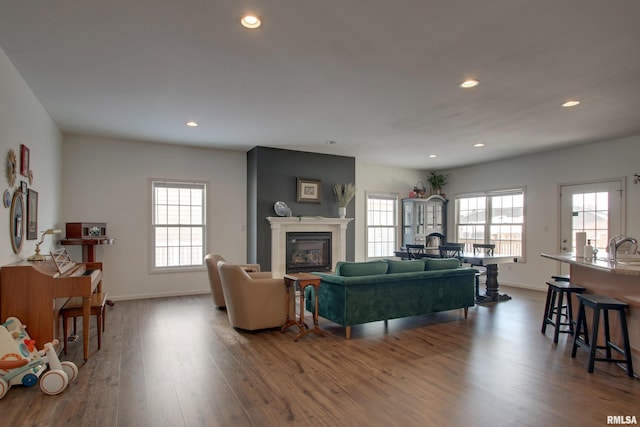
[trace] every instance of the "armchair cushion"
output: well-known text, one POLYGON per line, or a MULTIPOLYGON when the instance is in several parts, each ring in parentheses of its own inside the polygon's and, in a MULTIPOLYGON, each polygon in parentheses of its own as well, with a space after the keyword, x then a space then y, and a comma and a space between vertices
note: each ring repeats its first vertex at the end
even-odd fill
POLYGON ((293 287, 289 288, 288 294, 283 278, 264 277, 264 273, 256 277, 252 276, 260 273, 247 273, 241 266, 220 261, 217 266, 226 303, 228 317, 234 327, 245 330, 256 330, 279 327, 285 324, 288 315, 293 319, 295 315, 295 295, 293 287))
MULTIPOLYGON (((225 308, 226 306, 225 298, 221 284, 217 264, 220 261, 226 261, 220 254, 207 254, 204 259, 208 272, 209 279, 214 305, 219 308, 225 308)), ((249 271, 256 272, 260 272, 260 264, 242 264, 241 267, 249 271)))

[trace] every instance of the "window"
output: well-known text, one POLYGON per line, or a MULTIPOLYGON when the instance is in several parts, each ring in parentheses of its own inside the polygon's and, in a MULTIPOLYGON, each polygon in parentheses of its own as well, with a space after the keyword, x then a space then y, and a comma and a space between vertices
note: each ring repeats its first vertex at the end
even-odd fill
POLYGON ((204 244, 206 223, 205 218, 206 185, 203 183, 152 181, 152 238, 153 244, 152 251, 152 269, 158 271, 169 269, 178 269, 202 267, 205 250, 204 244))
POLYGON ((397 213, 398 197, 394 194, 367 194, 367 217, 367 258, 384 257, 394 256, 397 245, 398 226, 397 225, 397 213))
POLYGON ((468 251, 473 243, 487 243, 496 245, 495 249, 496 253, 523 257, 524 227, 524 189, 503 190, 469 195, 461 195, 456 197, 456 230, 458 242, 467 244, 468 251))

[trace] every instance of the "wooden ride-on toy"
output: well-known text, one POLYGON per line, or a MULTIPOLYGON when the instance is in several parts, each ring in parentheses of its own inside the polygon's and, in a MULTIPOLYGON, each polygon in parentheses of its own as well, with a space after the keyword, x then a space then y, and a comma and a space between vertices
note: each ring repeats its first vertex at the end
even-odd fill
POLYGON ((37 351, 35 341, 31 339, 26 331, 26 327, 16 317, 9 317, 0 327, 0 399, 4 396, 12 385, 32 386, 39 382, 41 390, 46 394, 51 395, 59 394, 66 389, 68 383, 76 379, 78 374, 78 368, 73 362, 67 361, 60 362, 54 347, 58 342, 57 340, 45 344, 43 350, 37 351))

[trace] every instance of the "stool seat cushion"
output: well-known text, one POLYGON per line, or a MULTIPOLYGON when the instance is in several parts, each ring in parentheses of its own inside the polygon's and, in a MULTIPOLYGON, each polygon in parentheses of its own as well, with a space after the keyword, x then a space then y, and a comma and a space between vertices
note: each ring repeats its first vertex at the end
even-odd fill
MULTIPOLYGON (((83 303, 83 297, 73 297, 63 306, 62 311, 68 312, 74 309, 79 309, 79 314, 77 315, 82 315, 83 303)), ((91 307, 93 308, 102 307, 106 304, 107 294, 106 292, 102 293, 95 293, 91 295, 91 307)), ((72 317, 74 315, 68 315, 68 317, 72 317)))

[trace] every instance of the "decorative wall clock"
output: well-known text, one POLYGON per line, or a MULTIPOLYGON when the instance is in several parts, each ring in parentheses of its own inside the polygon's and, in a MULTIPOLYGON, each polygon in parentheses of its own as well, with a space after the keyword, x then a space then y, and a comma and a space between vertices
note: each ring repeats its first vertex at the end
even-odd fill
POLYGON ((14 187, 17 173, 17 160, 15 152, 13 149, 9 149, 6 160, 6 176, 9 186, 10 187, 14 187))

